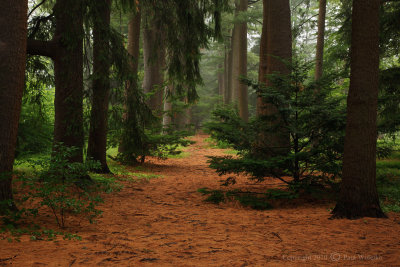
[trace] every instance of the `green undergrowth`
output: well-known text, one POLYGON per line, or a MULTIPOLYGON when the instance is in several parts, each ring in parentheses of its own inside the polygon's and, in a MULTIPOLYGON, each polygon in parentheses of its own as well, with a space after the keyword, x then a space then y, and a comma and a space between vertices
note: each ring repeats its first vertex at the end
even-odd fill
POLYGON ((125 178, 126 181, 141 182, 148 182, 152 179, 160 178, 163 176, 159 175, 150 173, 136 173, 130 172, 125 178))
POLYGON ((388 158, 379 160, 377 162, 377 184, 378 190, 380 197, 382 209, 386 212, 400 212, 400 152, 395 150, 388 158))
POLYGON ((228 149, 224 151, 225 154, 230 155, 237 155, 238 153, 238 151, 233 149, 228 149))
POLYGON ((231 149, 232 147, 232 145, 227 142, 221 140, 217 140, 211 137, 209 137, 205 139, 205 142, 207 142, 207 148, 222 149, 231 149))
POLYGON ((4 234, 0 239, 5 240, 9 242, 20 242, 22 236, 29 236, 30 241, 57 241, 60 237, 64 240, 69 240, 80 241, 83 239, 79 235, 61 231, 57 231, 52 229, 41 228, 40 226, 36 225, 31 226, 23 228, 14 226, 10 224, 7 227, 0 229, 0 236, 4 234))
POLYGON ((206 148, 219 149, 225 149, 223 153, 229 155, 237 155, 238 153, 238 151, 232 148, 232 146, 228 143, 224 141, 220 140, 217 140, 211 137, 209 137, 204 140, 207 142, 206 148))
POLYGON ((280 199, 288 199, 288 200, 297 198, 299 194, 292 192, 279 189, 270 189, 264 193, 250 192, 237 190, 237 189, 225 191, 221 190, 212 190, 205 187, 197 190, 200 194, 207 195, 206 202, 217 204, 224 202, 233 201, 237 201, 243 206, 258 210, 266 210, 274 208, 270 202, 270 201, 280 199))
POLYGON ((116 178, 116 179, 121 181, 142 182, 147 182, 151 180, 152 179, 160 178, 163 176, 161 175, 154 174, 152 173, 148 173, 148 169, 141 165, 135 166, 128 166, 122 165, 115 161, 111 160, 109 160, 109 167, 111 171, 116 178))
POLYGON ((180 159, 189 157, 190 155, 190 153, 184 150, 187 148, 181 145, 176 148, 176 152, 174 154, 170 154, 166 157, 169 158, 180 159))

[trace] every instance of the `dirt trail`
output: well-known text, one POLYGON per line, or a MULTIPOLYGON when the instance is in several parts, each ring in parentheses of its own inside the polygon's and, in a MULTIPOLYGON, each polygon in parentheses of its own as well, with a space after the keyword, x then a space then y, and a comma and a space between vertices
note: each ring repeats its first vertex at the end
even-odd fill
MULTIPOLYGON (((125 182, 122 191, 105 196, 105 203, 101 208, 104 212, 98 223, 93 225, 84 224, 68 229, 72 232, 76 231, 84 239, 80 241, 65 241, 61 239, 57 242, 41 241, 30 241, 28 237, 23 237, 20 242, 9 243, 5 240, 0 240, 0 266, 184 266, 400 266, 400 216, 396 214, 389 214, 389 219, 329 220, 329 209, 335 205, 328 202, 318 204, 305 202, 300 205, 289 205, 271 210, 259 211, 244 208, 236 203, 216 205, 203 202, 204 196, 197 192, 198 188, 207 187, 215 189, 220 188, 218 175, 207 167, 207 155, 221 155, 223 150, 208 148, 204 140, 205 136, 197 136, 193 138, 197 143, 186 149, 190 156, 180 159, 169 159, 165 161, 152 160, 144 166, 147 172, 162 175, 145 183, 125 182)), ((235 187, 256 190, 264 190, 274 182, 255 184, 241 177, 235 187)), ((57 228, 49 223, 48 228, 57 228)))

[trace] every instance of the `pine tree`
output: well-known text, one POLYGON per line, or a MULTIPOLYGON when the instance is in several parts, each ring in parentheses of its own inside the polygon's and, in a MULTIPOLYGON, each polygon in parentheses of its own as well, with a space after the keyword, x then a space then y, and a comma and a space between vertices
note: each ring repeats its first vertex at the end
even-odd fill
POLYGON ((346 133, 344 147, 343 172, 340 196, 333 213, 333 218, 386 217, 381 209, 376 184, 376 150, 377 128, 377 109, 379 74, 379 12, 380 0, 367 1, 353 0, 351 54, 351 66, 350 87, 347 102, 347 116, 346 133))
POLYGON ((99 161, 102 167, 95 171, 103 173, 109 173, 110 171, 108 167, 106 158, 107 142, 108 107, 109 103, 110 85, 109 77, 110 73, 109 37, 110 25, 111 0, 103 0, 98 2, 94 8, 93 51, 93 83, 92 92, 93 92, 88 147, 88 151, 87 152, 88 158, 99 161))
POLYGON ((22 94, 24 86, 24 81, 26 58, 27 26, 27 9, 28 5, 27 0, 15 1, 6 1, 1 1, 0 18, 0 41, 0 130, 0 214, 4 213, 5 209, 16 208, 12 202, 13 197, 12 192, 12 175, 19 119, 21 108, 22 94))

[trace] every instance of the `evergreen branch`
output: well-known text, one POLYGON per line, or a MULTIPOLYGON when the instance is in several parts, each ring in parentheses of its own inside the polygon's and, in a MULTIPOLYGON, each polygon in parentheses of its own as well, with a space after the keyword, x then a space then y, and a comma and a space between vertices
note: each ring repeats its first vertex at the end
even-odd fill
POLYGON ((28 17, 28 18, 32 15, 34 11, 46 2, 48 0, 42 0, 42 2, 41 2, 37 5, 29 12, 28 17))
POLYGON ((28 39, 29 39, 33 38, 36 34, 40 27, 40 24, 43 22, 45 22, 49 20, 54 17, 54 13, 51 13, 51 14, 45 17, 40 17, 36 22, 35 26, 34 26, 32 31, 28 37, 28 39))

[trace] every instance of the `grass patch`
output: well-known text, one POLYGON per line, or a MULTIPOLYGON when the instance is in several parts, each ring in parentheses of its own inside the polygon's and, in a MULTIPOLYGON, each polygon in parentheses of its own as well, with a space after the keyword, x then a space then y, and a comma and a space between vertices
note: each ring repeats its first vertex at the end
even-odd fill
POLYGON ((117 157, 118 153, 118 147, 111 147, 109 148, 108 148, 106 152, 107 156, 110 156, 114 158, 117 157))
POLYGON ((389 158, 377 161, 377 185, 378 191, 380 198, 381 205, 384 212, 400 212, 400 152, 393 152, 389 158))
MULTIPOLYGON (((175 148, 174 147, 174 152, 172 153, 167 154, 167 158, 177 159, 186 158, 190 156, 190 153, 185 151, 186 148, 188 148, 181 145, 180 145, 175 148)), ((171 146, 167 146, 169 150, 170 148, 171 150, 171 146)))
POLYGON ((121 185, 113 175, 106 175, 94 173, 91 173, 90 176, 97 184, 101 186, 102 190, 103 191, 107 193, 117 192, 122 190, 123 186, 124 185, 121 185))
POLYGON ((210 148, 221 149, 229 149, 233 147, 228 143, 223 141, 217 140, 211 137, 209 137, 204 140, 208 143, 208 146, 206 146, 210 148))
POLYGON ((168 158, 175 159, 179 159, 186 158, 190 156, 190 153, 189 152, 181 151, 180 152, 180 153, 172 155, 168 155, 168 158))
POLYGON ((224 154, 233 155, 237 155, 238 153, 238 151, 233 149, 227 149, 229 150, 225 150, 224 153, 224 154))
POLYGON ((130 173, 130 175, 135 177, 140 180, 146 180, 148 181, 152 179, 161 178, 162 176, 160 175, 143 173, 130 173))

